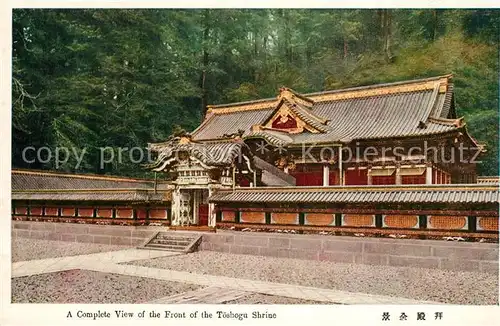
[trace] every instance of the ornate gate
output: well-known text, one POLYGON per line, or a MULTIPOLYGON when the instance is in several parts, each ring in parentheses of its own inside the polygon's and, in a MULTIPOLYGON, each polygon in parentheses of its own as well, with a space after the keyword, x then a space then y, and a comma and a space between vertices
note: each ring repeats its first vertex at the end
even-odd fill
POLYGON ((194 223, 193 218, 191 203, 191 196, 190 192, 186 191, 180 191, 180 196, 179 219, 180 225, 190 225, 194 223))

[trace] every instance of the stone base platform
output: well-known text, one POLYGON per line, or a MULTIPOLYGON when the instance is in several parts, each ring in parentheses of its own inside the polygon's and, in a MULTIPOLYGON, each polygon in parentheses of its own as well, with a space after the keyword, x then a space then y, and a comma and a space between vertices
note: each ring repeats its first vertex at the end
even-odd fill
POLYGON ((273 233, 226 231, 219 231, 214 234, 204 234, 201 249, 228 253, 304 259, 345 263, 357 263, 375 265, 404 266, 465 271, 498 273, 499 243, 459 242, 438 240, 397 239, 341 236, 288 234, 273 233))
MULTIPOLYGON (((343 263, 355 263, 375 265, 404 266, 465 271, 485 272, 498 274, 499 243, 459 242, 432 240, 398 239, 317 235, 243 232, 218 230, 217 232, 203 232, 202 243, 198 249, 239 254, 244 254, 338 262, 343 263)), ((140 245, 159 231, 166 231, 166 227, 96 225, 64 223, 12 221, 12 238, 18 237, 51 240, 134 246, 140 245)))

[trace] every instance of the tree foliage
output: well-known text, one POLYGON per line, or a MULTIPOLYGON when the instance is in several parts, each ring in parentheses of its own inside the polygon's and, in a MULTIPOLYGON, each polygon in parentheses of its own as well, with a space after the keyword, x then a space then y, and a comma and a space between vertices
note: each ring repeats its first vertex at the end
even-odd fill
MULTIPOLYGON (((465 116, 471 134, 487 145, 488 153, 479 169, 481 174, 498 174, 498 56, 500 13, 496 10, 343 10, 307 9, 223 10, 211 9, 189 10, 145 9, 124 10, 110 9, 15 9, 13 13, 13 155, 13 165, 17 167, 54 168, 54 161, 26 163, 21 154, 26 146, 55 148, 61 146, 87 151, 79 171, 132 175, 142 173, 136 165, 126 160, 123 164, 108 164, 100 168, 98 147, 120 148, 145 147, 148 142, 161 141, 180 128, 192 131, 202 120, 206 104, 216 104, 275 96, 278 88, 285 85, 301 92, 307 92, 453 73, 455 77, 456 99, 459 115, 465 116)), ((65 170, 76 170, 74 155, 61 168, 65 170)))

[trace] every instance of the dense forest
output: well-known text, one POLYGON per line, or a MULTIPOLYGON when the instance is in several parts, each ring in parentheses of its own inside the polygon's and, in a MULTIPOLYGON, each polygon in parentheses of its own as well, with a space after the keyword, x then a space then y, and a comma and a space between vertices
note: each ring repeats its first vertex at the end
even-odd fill
POLYGON ((255 10, 219 10, 215 9, 183 10, 153 9, 145 10, 91 9, 17 9, 13 11, 12 146, 12 166, 51 169, 56 167, 54 161, 26 163, 22 158, 22 150, 28 146, 54 148, 59 147, 72 148, 81 153, 86 148, 83 164, 76 169, 74 155, 58 169, 69 171, 131 175, 143 175, 141 168, 123 158, 124 164, 109 163, 101 169, 98 158, 100 147, 145 147, 148 142, 161 141, 180 128, 192 131, 203 119, 205 104, 217 104, 276 96, 278 88, 284 85, 300 92, 310 92, 454 73, 458 114, 465 117, 472 135, 487 145, 488 152, 479 168, 480 175, 498 175, 498 127, 500 10, 305 10, 277 9, 255 10))

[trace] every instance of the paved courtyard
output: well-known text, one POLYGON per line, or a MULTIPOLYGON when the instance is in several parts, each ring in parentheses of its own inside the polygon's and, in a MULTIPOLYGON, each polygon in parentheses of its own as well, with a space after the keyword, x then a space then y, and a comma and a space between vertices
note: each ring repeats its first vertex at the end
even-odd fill
POLYGON ((13 259, 12 270, 12 301, 16 303, 40 302, 67 303, 205 303, 244 304, 432 304, 439 303, 472 304, 498 304, 498 278, 491 274, 407 268, 372 266, 343 264, 206 252, 187 254, 113 246, 18 238, 12 242, 13 259))

